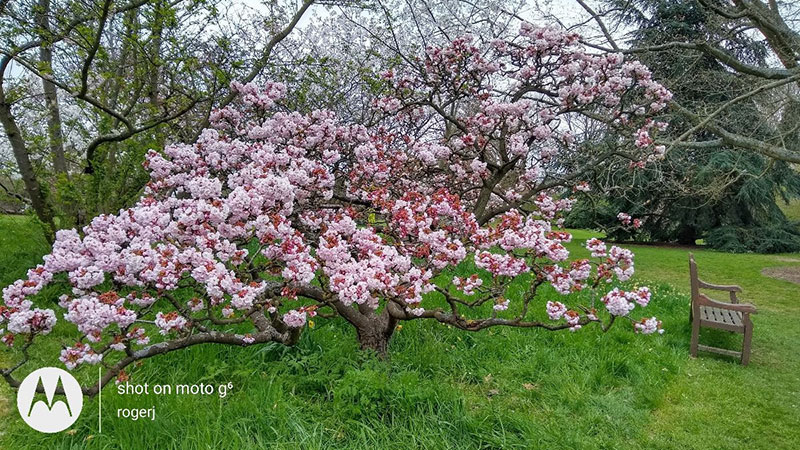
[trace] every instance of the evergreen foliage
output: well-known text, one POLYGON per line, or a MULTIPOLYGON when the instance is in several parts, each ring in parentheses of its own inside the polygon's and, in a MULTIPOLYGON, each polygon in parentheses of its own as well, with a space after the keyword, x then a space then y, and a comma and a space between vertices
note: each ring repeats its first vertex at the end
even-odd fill
MULTIPOLYGON (((586 196, 576 207, 569 220, 571 226, 602 227, 612 238, 693 244, 700 238, 714 248, 727 251, 783 252, 800 250, 800 231, 787 220, 779 205, 800 195, 800 174, 789 163, 771 160, 755 153, 723 146, 700 148, 676 146, 669 150, 664 160, 641 169, 624 170, 608 167, 596 171, 593 184, 601 197, 586 196), (616 216, 617 211, 625 211, 643 222, 638 230, 622 226, 616 216)), ((632 35, 634 47, 645 47, 676 41, 719 41, 739 57, 754 64, 764 61, 766 53, 762 45, 743 33, 730 33, 695 1, 637 0, 634 8, 628 8, 623 19, 637 29, 632 35)), ((753 87, 747 77, 729 71, 714 59, 677 49, 650 54, 643 58, 659 80, 669 87, 681 103, 697 110, 712 111, 753 87)), ((769 138, 780 125, 769 117, 768 98, 755 98, 734 104, 722 114, 731 129, 763 139, 769 138)), ((682 116, 674 115, 667 118, 670 124, 665 141, 675 140, 692 127, 682 116)), ((696 133, 697 141, 710 140, 714 137, 696 133)))

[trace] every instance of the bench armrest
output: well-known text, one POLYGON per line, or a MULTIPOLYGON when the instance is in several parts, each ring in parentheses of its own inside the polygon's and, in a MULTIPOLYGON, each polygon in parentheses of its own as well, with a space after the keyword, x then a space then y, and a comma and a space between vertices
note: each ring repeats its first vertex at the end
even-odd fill
POLYGON ((741 286, 733 285, 715 285, 698 279, 699 284, 700 288, 708 289, 725 291, 734 292, 742 292, 741 286))
POLYGON ((703 294, 699 294, 699 299, 698 303, 702 305, 708 306, 735 311, 738 311, 744 313, 756 314, 757 312, 755 305, 748 303, 735 304, 723 302, 716 301, 703 294))

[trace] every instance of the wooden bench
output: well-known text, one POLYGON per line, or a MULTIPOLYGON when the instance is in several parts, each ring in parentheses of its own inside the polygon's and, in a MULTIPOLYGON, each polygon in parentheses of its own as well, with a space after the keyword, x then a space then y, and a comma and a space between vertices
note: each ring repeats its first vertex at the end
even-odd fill
POLYGON ((692 325, 692 332, 690 352, 692 357, 696 357, 698 350, 711 352, 740 358, 742 366, 749 363, 753 325, 749 315, 757 313, 755 306, 747 303, 739 303, 736 293, 741 291, 740 286, 726 286, 714 285, 698 279, 697 266, 692 254, 690 252, 689 259, 691 290, 691 300, 690 321, 692 325), (700 327, 715 328, 744 334, 742 352, 708 346, 699 344, 700 327), (712 299, 700 292, 701 289, 729 292, 730 303, 717 301, 712 299))

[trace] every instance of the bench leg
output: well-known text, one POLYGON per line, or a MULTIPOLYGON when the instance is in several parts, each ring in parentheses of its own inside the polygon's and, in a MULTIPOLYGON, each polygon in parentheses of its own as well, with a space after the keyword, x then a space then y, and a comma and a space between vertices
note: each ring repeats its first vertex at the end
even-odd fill
POLYGON ((746 324, 745 328, 741 361, 741 364, 745 366, 749 364, 751 345, 752 332, 753 326, 751 322, 746 324))
POLYGON ((690 355, 696 358, 698 349, 699 341, 699 337, 700 325, 699 320, 694 320, 692 323, 692 330, 690 350, 690 355))

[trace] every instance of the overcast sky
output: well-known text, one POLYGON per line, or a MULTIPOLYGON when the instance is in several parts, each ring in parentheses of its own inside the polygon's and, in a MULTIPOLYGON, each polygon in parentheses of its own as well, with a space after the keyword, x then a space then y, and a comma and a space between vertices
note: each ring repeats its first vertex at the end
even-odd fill
MULTIPOLYGON (((575 0, 528 0, 528 9, 522 13, 523 17, 534 22, 542 19, 538 17, 537 8, 553 14, 568 27, 585 20, 587 16, 575 0)), ((296 29, 301 30, 305 26, 316 18, 323 18, 329 14, 329 7, 319 4, 311 6, 299 23, 296 29)), ((250 9, 257 11, 268 11, 262 0, 232 0, 232 10, 239 10, 244 12, 250 9)), ((12 61, 9 67, 8 76, 12 78, 21 74, 23 69, 17 64, 12 61)), ((590 0, 590 4, 595 3, 590 0)))

